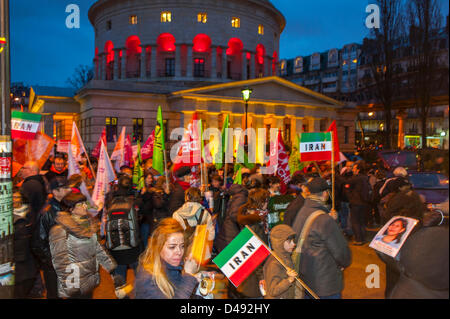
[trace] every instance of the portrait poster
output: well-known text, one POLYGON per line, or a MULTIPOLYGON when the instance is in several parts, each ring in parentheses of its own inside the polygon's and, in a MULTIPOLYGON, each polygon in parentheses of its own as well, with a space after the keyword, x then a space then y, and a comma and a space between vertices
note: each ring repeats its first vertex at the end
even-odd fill
POLYGON ((372 241, 369 246, 370 247, 391 257, 395 258, 406 240, 415 226, 419 221, 415 219, 402 216, 395 216, 388 221, 380 230, 376 235, 372 241))

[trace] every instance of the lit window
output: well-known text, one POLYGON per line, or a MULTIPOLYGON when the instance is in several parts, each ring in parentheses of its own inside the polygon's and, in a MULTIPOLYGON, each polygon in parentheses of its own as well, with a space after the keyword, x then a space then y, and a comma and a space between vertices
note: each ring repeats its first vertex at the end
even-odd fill
POLYGON ((264 26, 260 24, 258 27, 258 34, 263 35, 264 35, 264 26))
POLYGON ((206 23, 207 21, 207 13, 198 13, 197 17, 197 21, 200 23, 206 23))
POLYGON ((136 15, 131 15, 129 19, 129 24, 136 25, 138 23, 138 19, 136 15))
POLYGON ((235 28, 240 28, 240 19, 235 17, 233 17, 231 23, 232 23, 232 27, 235 28))
POLYGON ((166 22, 171 22, 171 12, 167 11, 163 11, 165 12, 161 12, 161 22, 165 23, 166 22))

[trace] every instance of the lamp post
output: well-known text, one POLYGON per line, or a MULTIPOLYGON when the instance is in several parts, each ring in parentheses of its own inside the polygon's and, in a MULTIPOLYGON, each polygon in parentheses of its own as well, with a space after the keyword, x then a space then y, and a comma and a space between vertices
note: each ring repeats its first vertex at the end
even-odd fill
MULTIPOLYGON (((247 130, 248 126, 248 102, 250 98, 250 96, 253 90, 248 88, 245 88, 241 90, 242 95, 245 102, 245 130, 247 130)), ((248 136, 246 133, 245 138, 245 147, 247 150, 248 144, 248 136)))

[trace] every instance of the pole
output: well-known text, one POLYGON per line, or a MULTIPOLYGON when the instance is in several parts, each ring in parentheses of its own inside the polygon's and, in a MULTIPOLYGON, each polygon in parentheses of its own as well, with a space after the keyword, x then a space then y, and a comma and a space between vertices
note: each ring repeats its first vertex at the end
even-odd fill
MULTIPOLYGON (((268 247, 251 228, 246 225, 245 227, 257 238, 261 241, 264 246, 279 263, 287 270, 289 270, 289 268, 277 255, 277 254, 268 247)), ((316 299, 320 299, 317 294, 314 293, 300 278, 296 277, 297 282, 300 283, 301 286, 310 293, 312 297, 316 299)))
POLYGON ((331 132, 331 144, 332 158, 331 162, 332 174, 332 210, 335 210, 335 164, 335 160, 333 136, 333 132, 331 132))
POLYGON ((15 275, 14 254, 13 249, 14 245, 13 236, 13 211, 12 188, 13 188, 11 171, 12 165, 11 121, 10 98, 10 51, 9 0, 0 0, 0 36, 5 43, 1 44, 3 49, 0 55, 0 74, 1 88, 0 97, 1 101, 0 128, 0 228, 0 278, 2 282, 0 285, 0 299, 12 299, 14 294, 14 279, 15 275))
MULTIPOLYGON (((245 108, 245 130, 249 129, 248 128, 248 101, 246 101, 245 108)), ((246 134, 245 137, 245 145, 244 150, 247 151, 248 151, 248 134, 246 134)))

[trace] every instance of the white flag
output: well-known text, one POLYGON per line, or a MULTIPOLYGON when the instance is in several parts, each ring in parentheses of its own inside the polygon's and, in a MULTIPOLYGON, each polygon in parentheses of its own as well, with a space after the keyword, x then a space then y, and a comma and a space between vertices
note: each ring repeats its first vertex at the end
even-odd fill
POLYGON ((126 129, 127 128, 123 127, 121 133, 111 156, 111 160, 115 162, 114 167, 118 173, 120 171, 120 167, 124 165, 125 161, 125 137, 126 129))
POLYGON ((114 181, 116 178, 113 167, 103 142, 102 141, 100 152, 96 180, 92 197, 95 204, 100 211, 103 208, 105 199, 105 196, 110 189, 110 183, 114 181))

